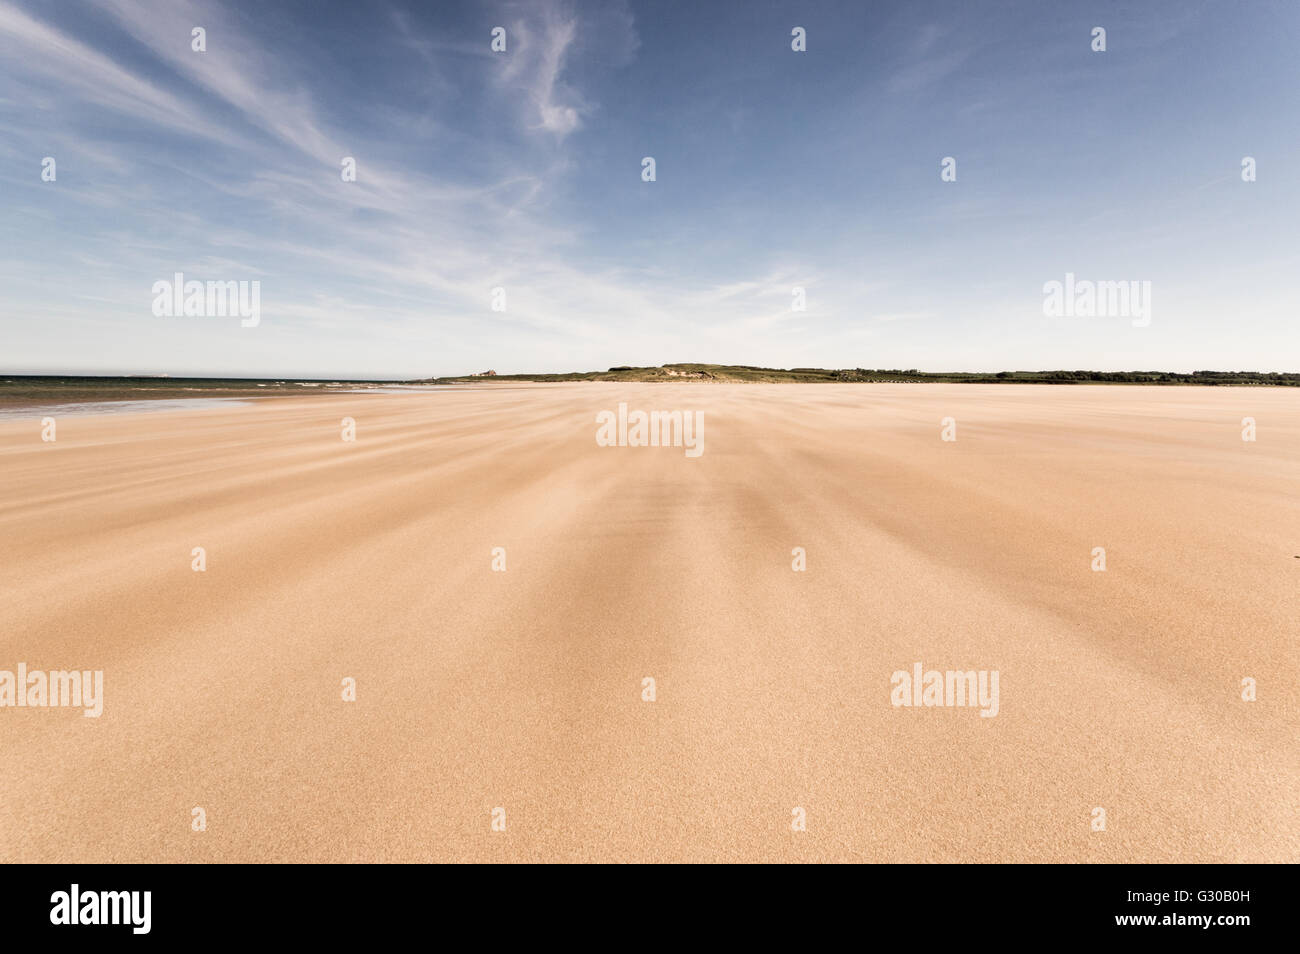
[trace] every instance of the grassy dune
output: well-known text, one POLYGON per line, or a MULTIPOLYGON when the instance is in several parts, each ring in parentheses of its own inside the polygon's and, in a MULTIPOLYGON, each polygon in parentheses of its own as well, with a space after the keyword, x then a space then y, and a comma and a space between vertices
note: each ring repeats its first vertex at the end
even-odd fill
POLYGON ((778 383, 785 382, 803 383, 842 382, 889 383, 893 382, 1071 384, 1088 383, 1300 386, 1300 373, 1199 371, 1188 374, 1154 371, 1115 372, 1079 371, 1005 371, 993 373, 943 372, 922 372, 915 369, 843 369, 835 370, 812 368, 777 369, 747 366, 683 363, 651 367, 618 366, 604 371, 499 375, 488 378, 471 375, 430 379, 430 383, 442 384, 493 381, 565 382, 574 381, 665 382, 697 381, 778 383))

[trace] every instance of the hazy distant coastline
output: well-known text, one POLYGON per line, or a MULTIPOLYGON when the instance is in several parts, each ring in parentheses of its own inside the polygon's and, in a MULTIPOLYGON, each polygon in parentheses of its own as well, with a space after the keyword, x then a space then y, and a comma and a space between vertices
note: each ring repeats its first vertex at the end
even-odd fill
POLYGON ((380 381, 209 378, 112 376, 51 376, 9 375, 0 378, 0 408, 111 401, 133 402, 184 399, 273 397, 327 392, 347 392, 363 389, 392 387, 399 382, 380 381))
POLYGON ((402 387, 455 386, 495 383, 593 381, 655 383, 942 383, 1063 385, 1103 384, 1300 387, 1300 372, 1197 371, 1190 374, 1156 371, 1101 372, 1084 370, 1072 371, 928 372, 913 369, 779 369, 750 366, 705 364, 671 364, 655 367, 620 366, 601 371, 554 373, 474 374, 413 380, 207 378, 202 377, 11 375, 0 377, 0 408, 84 402, 270 397, 402 387))

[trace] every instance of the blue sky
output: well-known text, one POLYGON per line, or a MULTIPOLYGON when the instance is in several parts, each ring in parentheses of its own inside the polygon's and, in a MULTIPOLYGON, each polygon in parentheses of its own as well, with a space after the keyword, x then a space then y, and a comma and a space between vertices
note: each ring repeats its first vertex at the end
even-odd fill
POLYGON ((791 366, 996 370, 1058 368, 1300 370, 1296 283, 1300 262, 1300 4, 1292 2, 896 3, 645 2, 404 3, 0 2, 0 371, 414 377, 475 371, 553 371, 692 361, 791 366), (1043 315, 1043 284, 1072 272, 1082 279, 1151 281, 1151 324, 1143 328, 1122 317, 1052 318, 1043 315), (180 270, 188 279, 261 281, 261 322, 153 315, 151 286, 180 270), (957 158, 957 182, 940 181, 942 157, 957 158), (1107 52, 1091 51, 1092 27, 1107 28, 1107 52), (807 29, 807 52, 790 50, 792 27, 807 29), (357 182, 341 181, 342 157, 356 157, 357 182), (655 157, 657 181, 641 181, 641 157, 655 157), (1256 158, 1258 181, 1242 182, 1242 157, 1256 158), (506 28, 507 52, 490 50, 493 27, 506 28), (506 288, 507 311, 490 310, 494 286, 506 288), (206 53, 191 50, 192 27, 206 29, 206 53), (43 157, 56 158, 57 180, 41 181, 43 157), (792 286, 806 288, 807 310, 792 310, 792 286))

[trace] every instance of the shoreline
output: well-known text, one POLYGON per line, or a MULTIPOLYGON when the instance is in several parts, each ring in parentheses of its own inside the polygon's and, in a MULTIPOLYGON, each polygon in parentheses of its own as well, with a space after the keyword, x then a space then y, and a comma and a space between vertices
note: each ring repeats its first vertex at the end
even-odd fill
POLYGON ((20 402, 27 405, 84 401, 178 399, 202 396, 222 397, 279 396, 291 394, 477 387, 514 384, 607 383, 702 384, 790 384, 998 384, 1063 386, 1108 385, 1176 387, 1300 387, 1300 372, 1222 371, 1175 372, 1150 370, 1128 371, 1060 370, 976 372, 957 371, 929 372, 912 369, 831 369, 809 368, 782 369, 753 366, 686 363, 647 367, 617 366, 604 371, 464 375, 406 379, 174 377, 169 376, 0 374, 0 409, 20 402))
MULTIPOLYGON (((624 382, 604 380, 554 381, 522 380, 508 378, 451 384, 373 386, 365 388, 339 387, 264 390, 242 389, 159 389, 148 394, 113 398, 93 397, 80 400, 30 399, 0 394, 0 422, 23 420, 40 415, 57 415, 63 417, 95 417, 110 415, 173 413, 190 410, 232 409, 265 401, 299 398, 387 395, 392 396, 457 391, 481 392, 517 389, 549 389, 568 384, 665 384, 719 387, 740 385, 746 388, 765 385, 786 386, 807 383, 794 381, 706 381, 683 379, 661 382, 624 382)), ((1072 391, 1125 387, 1137 390, 1193 390, 1218 391, 1257 388, 1273 391, 1281 390, 1282 386, 1254 385, 1223 385, 1180 383, 1175 385, 1131 382, 1074 382, 1067 386, 1072 391)), ((955 383, 946 381, 908 382, 822 382, 827 386, 838 384, 846 388, 876 385, 916 383, 938 386, 955 383)), ((1020 390, 1033 382, 964 382, 992 387, 1003 386, 1020 390)))

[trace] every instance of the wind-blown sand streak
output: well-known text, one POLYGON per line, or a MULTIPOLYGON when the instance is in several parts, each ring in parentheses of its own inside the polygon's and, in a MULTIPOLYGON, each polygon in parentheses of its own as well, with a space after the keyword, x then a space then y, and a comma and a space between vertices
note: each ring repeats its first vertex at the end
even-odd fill
POLYGON ((0 708, 0 861, 581 860, 1300 861, 1299 554, 1300 394, 1262 389, 901 385, 628 385, 590 384, 293 399, 196 412, 59 418, 57 443, 41 443, 39 418, 0 421, 0 668, 104 670, 102 717, 61 709, 0 708), (1000 670, 1000 713, 890 706, 890 675, 921 661, 927 668, 1000 670), (689 460, 679 448, 597 447, 595 415, 625 400, 633 408, 702 410, 707 423, 703 456, 689 460), (1258 679, 1259 701, 1240 700, 1241 677, 1258 679), (340 440, 340 417, 357 419, 357 443, 340 440), (1241 417, 1258 420, 1259 441, 1241 441, 1241 417), (956 418, 958 441, 941 442, 939 420, 956 418), (1107 548, 1107 572, 1090 571, 1092 547, 1107 548), (358 701, 340 701, 342 677, 357 679, 358 701), (489 831, 493 807, 507 808, 507 831, 489 831), (791 572, 794 546, 807 548, 808 572, 791 572), (791 832, 792 807, 807 809, 808 831, 791 832), (207 572, 191 571, 192 547, 207 548, 207 572), (657 702, 641 702, 642 677, 657 679, 657 702), (192 807, 206 809, 208 831, 190 831, 192 807), (494 546, 507 548, 507 572, 491 572, 494 546), (1093 807, 1107 809, 1107 831, 1089 829, 1093 807))

